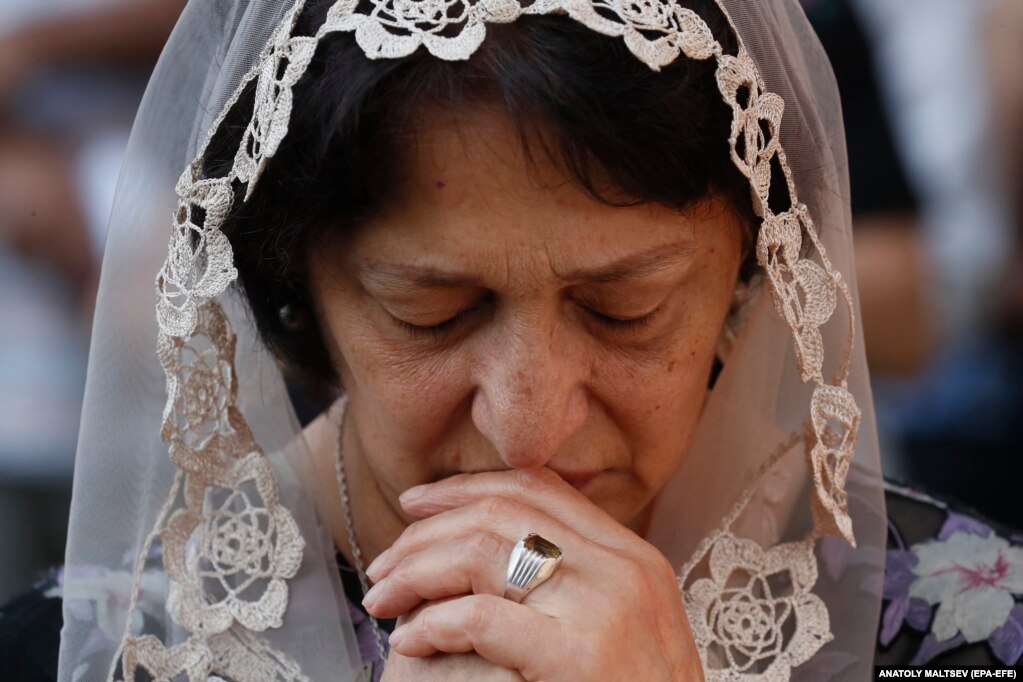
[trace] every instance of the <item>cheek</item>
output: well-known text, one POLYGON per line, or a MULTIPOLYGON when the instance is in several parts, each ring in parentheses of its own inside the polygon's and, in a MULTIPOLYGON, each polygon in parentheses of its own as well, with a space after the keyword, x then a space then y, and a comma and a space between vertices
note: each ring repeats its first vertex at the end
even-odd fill
POLYGON ((627 441, 635 458, 633 465, 640 477, 645 478, 678 464, 688 448, 689 440, 700 415, 707 394, 707 382, 713 357, 713 343, 694 343, 692 338, 681 338, 676 348, 653 361, 636 362, 627 360, 611 361, 601 366, 594 379, 594 390, 627 441))
POLYGON ((385 450, 412 455, 429 454, 456 424, 472 389, 467 378, 471 375, 464 362, 454 355, 429 352, 418 352, 407 345, 380 338, 365 316, 355 314, 333 320, 330 326, 337 350, 335 362, 340 368, 343 386, 359 413, 363 437, 381 444, 385 450))
POLYGON ((651 487, 659 487, 684 458, 707 397, 709 378, 722 325, 727 314, 733 281, 725 277, 716 277, 699 290, 686 292, 670 335, 657 350, 634 354, 609 354, 595 365, 594 390, 624 435, 635 458, 633 463, 634 473, 651 487))

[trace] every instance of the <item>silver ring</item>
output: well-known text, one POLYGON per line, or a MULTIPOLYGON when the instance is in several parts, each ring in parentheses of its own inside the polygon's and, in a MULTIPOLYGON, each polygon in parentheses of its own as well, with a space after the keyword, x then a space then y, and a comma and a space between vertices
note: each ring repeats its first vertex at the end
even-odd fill
POLYGON ((530 533, 518 541, 511 553, 508 564, 504 598, 520 603, 531 591, 551 577, 564 557, 560 548, 534 533, 530 533))

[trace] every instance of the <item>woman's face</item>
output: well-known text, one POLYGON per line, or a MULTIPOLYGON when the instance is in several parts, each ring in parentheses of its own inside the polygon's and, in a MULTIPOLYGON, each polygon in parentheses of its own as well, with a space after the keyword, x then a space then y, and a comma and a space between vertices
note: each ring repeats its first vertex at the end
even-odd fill
POLYGON ((311 286, 321 324, 351 405, 350 418, 364 462, 384 498, 397 510, 396 497, 407 488, 458 473, 517 468, 550 467, 622 523, 634 522, 684 458, 704 402, 717 339, 728 310, 741 258, 741 226, 721 201, 709 199, 684 214, 655 204, 620 209, 596 201, 540 153, 528 163, 513 124, 504 114, 478 109, 457 123, 436 118, 422 124, 401 182, 378 215, 341 244, 319 244, 310 251, 311 286))

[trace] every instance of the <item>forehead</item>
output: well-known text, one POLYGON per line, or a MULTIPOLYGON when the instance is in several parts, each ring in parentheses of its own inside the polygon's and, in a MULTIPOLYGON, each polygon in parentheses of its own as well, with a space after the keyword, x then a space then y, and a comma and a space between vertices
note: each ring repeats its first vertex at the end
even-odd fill
POLYGON ((631 206, 615 206, 594 197, 552 158, 540 132, 524 142, 520 127, 501 109, 480 106, 455 114, 437 110, 426 113, 402 145, 402 170, 376 215, 357 233, 355 250, 374 260, 380 251, 427 266, 432 255, 441 258, 488 258, 499 260, 508 253, 541 254, 553 262, 564 260, 565 269, 596 267, 609 258, 620 258, 661 246, 676 248, 683 243, 710 248, 738 237, 735 217, 724 202, 710 196, 685 211, 650 203, 631 206))
MULTIPOLYGON (((457 112, 430 108, 420 116, 400 149, 402 173, 384 202, 383 212, 394 214, 411 211, 423 214, 445 214, 450 217, 472 212, 487 214, 493 220, 534 212, 534 222, 559 216, 558 224, 612 217, 635 220, 645 216, 651 219, 706 217, 707 204, 713 203, 711 196, 684 213, 649 203, 624 209, 594 197, 552 157, 557 149, 539 125, 518 126, 503 109, 493 106, 479 105, 457 112)), ((616 189, 606 183, 596 189, 604 195, 616 199, 616 189)), ((586 174, 600 185, 602 176, 597 171, 586 174)), ((627 197, 622 197, 621 204, 628 204, 627 197)))
POLYGON ((530 122, 515 122, 508 113, 498 107, 481 104, 456 112, 436 107, 426 110, 419 116, 398 155, 402 170, 394 199, 400 203, 456 208, 469 200, 495 200, 511 195, 516 201, 549 202, 565 202, 581 191, 552 157, 554 147, 541 127, 530 122))

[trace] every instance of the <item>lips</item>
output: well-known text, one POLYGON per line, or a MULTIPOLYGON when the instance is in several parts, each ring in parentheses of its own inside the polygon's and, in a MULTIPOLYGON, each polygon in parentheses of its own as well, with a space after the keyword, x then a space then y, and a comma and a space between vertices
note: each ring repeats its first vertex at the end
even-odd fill
MULTIPOLYGON (((570 472, 551 469, 556 473, 564 480, 578 490, 582 490, 589 482, 602 473, 605 470, 583 471, 570 472)), ((486 469, 476 471, 454 470, 444 470, 436 474, 429 482, 434 483, 458 474, 464 474, 483 473, 491 471, 506 471, 506 469, 486 469)))
POLYGON ((600 471, 580 472, 569 472, 555 471, 559 476, 571 485, 578 490, 582 490, 591 480, 601 473, 600 471))

